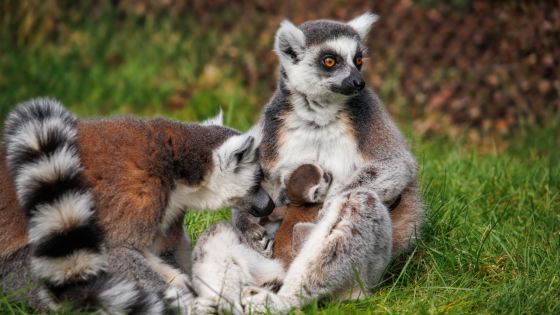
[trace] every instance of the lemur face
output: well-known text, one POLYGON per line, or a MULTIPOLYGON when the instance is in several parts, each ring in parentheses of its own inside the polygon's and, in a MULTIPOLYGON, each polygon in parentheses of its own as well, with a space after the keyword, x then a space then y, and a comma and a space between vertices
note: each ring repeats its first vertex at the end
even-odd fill
POLYGON ((215 167, 207 186, 209 190, 215 193, 214 199, 223 200, 223 207, 235 207, 236 210, 250 213, 254 216, 261 217, 269 215, 273 210, 275 206, 272 200, 264 189, 261 183, 264 178, 264 174, 260 162, 260 151, 258 142, 252 134, 248 133, 234 136, 229 139, 216 150, 213 156, 215 167))
POLYGON ((332 180, 332 174, 323 170, 322 168, 317 165, 311 164, 303 164, 294 171, 292 173, 287 180, 286 184, 288 196, 293 203, 300 204, 312 204, 321 202, 325 199, 332 180))
POLYGON ((374 14, 366 13, 348 23, 321 20, 308 22, 297 27, 285 20, 276 34, 275 51, 279 56, 281 65, 287 78, 288 87, 308 96, 323 98, 336 98, 352 96, 361 92, 366 86, 361 74, 363 59, 367 49, 366 38, 373 23, 378 18, 374 14))

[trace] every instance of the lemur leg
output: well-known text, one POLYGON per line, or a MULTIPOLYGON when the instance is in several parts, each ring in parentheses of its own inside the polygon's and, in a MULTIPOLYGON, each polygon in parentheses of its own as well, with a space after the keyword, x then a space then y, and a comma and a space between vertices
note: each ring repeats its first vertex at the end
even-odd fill
MULTIPOLYGON (((286 312, 285 303, 295 308, 306 305, 313 299, 331 296, 346 296, 356 298, 361 296, 348 291, 358 288, 357 276, 367 291, 377 284, 391 258, 392 238, 392 226, 388 211, 374 192, 356 189, 329 198, 320 213, 317 225, 288 270, 284 283, 277 295, 259 288, 248 288, 243 291, 242 300, 247 309, 260 310, 265 306, 274 311, 286 312)), ((362 296, 366 293, 361 291, 362 296)))
POLYGON ((278 261, 266 258, 246 244, 240 232, 231 224, 223 222, 207 228, 199 239, 193 253, 193 282, 194 288, 200 299, 214 299, 219 313, 226 311, 238 314, 243 312, 240 302, 240 296, 244 286, 259 286, 264 285, 270 288, 280 286, 285 273, 282 264, 278 261))
POLYGON ((154 253, 167 264, 177 269, 186 274, 190 277, 192 273, 192 263, 190 245, 191 241, 186 232, 183 222, 183 216, 180 216, 164 234, 160 231, 157 232, 150 250, 154 253))
POLYGON ((237 228, 242 234, 249 246, 265 257, 270 258, 272 257, 273 251, 272 253, 274 243, 273 239, 268 234, 267 230, 258 223, 259 219, 245 212, 242 212, 232 209, 232 220, 237 228))
POLYGON ((185 313, 194 299, 194 292, 189 284, 190 280, 186 275, 166 264, 160 259, 154 255, 149 253, 140 253, 139 251, 122 246, 107 249, 108 261, 108 271, 132 282, 136 284, 145 291, 160 294, 165 298, 172 301, 172 306, 177 307, 181 309, 181 313, 185 313))
POLYGON ((417 184, 413 183, 402 192, 402 196, 400 204, 394 210, 390 212, 393 226, 393 255, 396 255, 408 252, 413 248, 416 243, 416 240, 420 238, 421 226, 420 226, 424 219, 423 203, 419 195, 417 184))
MULTIPOLYGON (((190 239, 187 234, 183 224, 183 216, 180 216, 173 224, 166 233, 159 231, 157 232, 151 249, 163 260, 164 264, 160 264, 152 262, 156 267, 160 273, 168 274, 173 277, 173 273, 178 271, 181 273, 178 277, 184 281, 187 281, 186 277, 188 277, 188 283, 192 285, 192 262, 190 246, 190 239), (170 270, 166 270, 170 266, 175 269, 170 270)), ((189 314, 216 314, 217 304, 215 300, 202 297, 195 298, 190 306, 189 314)), ((173 278, 171 285, 176 281, 173 278)))
POLYGON ((416 174, 416 165, 413 158, 409 153, 399 159, 384 160, 370 163, 358 170, 344 187, 342 191, 349 191, 355 189, 363 189, 376 192, 382 202, 386 203, 401 194, 401 201, 398 207, 390 213, 393 226, 393 254, 403 253, 409 250, 415 243, 416 238, 420 235, 420 225, 422 224, 424 217, 423 205, 419 193, 415 178, 416 174))

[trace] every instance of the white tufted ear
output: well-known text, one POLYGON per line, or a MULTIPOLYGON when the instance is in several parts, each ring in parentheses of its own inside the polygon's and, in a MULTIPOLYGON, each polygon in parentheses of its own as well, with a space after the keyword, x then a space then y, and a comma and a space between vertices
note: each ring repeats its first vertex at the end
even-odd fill
POLYGON ((367 12, 346 23, 350 26, 356 30, 360 36, 361 40, 365 42, 368 34, 371 29, 373 23, 378 20, 378 16, 369 12, 367 12))
POLYGON ((202 125, 214 125, 223 126, 223 113, 221 109, 220 110, 220 114, 219 112, 218 116, 211 118, 202 122, 202 125))
POLYGON ((241 135, 232 136, 217 149, 218 160, 220 164, 219 166, 221 170, 229 168, 236 168, 239 164, 252 162, 256 159, 255 154, 256 147, 255 145, 255 140, 253 137, 246 134, 239 134, 241 135))
POLYGON ((304 52, 305 46, 305 36, 301 30, 299 29, 288 20, 284 20, 276 34, 274 48, 275 52, 279 55, 279 57, 294 61, 298 60, 298 57, 304 52))

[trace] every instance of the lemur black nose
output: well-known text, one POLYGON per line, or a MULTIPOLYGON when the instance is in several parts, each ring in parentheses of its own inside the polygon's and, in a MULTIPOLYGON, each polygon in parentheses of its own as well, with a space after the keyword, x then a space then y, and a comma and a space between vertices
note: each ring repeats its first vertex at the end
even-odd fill
POLYGON ((258 217, 262 217, 270 215, 275 208, 275 205, 272 199, 269 199, 267 205, 263 208, 258 207, 254 205, 251 207, 251 211, 249 211, 253 216, 258 217))
POLYGON ((356 81, 358 80, 353 80, 353 83, 354 87, 360 91, 365 87, 365 82, 362 80, 356 81))

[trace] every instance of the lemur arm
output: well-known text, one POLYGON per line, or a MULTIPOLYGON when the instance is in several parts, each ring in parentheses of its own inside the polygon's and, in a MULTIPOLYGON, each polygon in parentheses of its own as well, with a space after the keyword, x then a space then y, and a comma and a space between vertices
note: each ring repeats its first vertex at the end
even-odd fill
POLYGON ((155 246, 154 250, 165 263, 173 267, 190 276, 192 275, 192 265, 190 245, 190 240, 185 230, 183 223, 183 218, 181 215, 172 225, 166 235, 160 234, 161 232, 157 233, 155 239, 160 241, 158 242, 154 242, 155 246))
POLYGON ((343 192, 352 190, 358 188, 376 192, 380 200, 385 203, 396 198, 407 186, 415 180, 416 174, 416 163, 411 153, 406 151, 394 157, 389 157, 378 160, 373 160, 357 170, 347 183, 341 190, 343 192))

